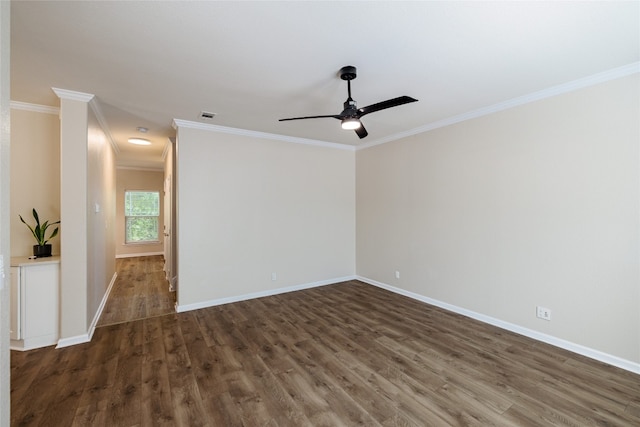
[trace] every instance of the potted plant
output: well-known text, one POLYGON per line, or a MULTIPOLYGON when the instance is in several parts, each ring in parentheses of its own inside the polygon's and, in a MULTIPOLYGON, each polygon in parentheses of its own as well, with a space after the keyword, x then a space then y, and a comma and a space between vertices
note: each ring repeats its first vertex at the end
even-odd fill
POLYGON ((46 221, 41 225, 36 209, 34 208, 32 212, 34 218, 36 222, 35 227, 30 226, 19 214, 20 220, 30 229, 38 244, 33 246, 33 254, 36 258, 43 257, 48 257, 52 255, 52 248, 48 241, 55 237, 58 233, 59 229, 57 226, 51 233, 47 239, 46 232, 49 227, 60 223, 60 221, 52 222, 46 221))

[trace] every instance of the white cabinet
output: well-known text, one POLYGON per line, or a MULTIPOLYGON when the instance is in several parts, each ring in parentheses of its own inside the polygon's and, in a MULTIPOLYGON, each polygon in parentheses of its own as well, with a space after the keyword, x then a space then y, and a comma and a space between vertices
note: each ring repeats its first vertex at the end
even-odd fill
POLYGON ((11 348, 18 350, 28 350, 40 347, 56 344, 59 337, 59 298, 60 276, 60 257, 51 257, 32 260, 25 258, 11 258, 11 287, 10 328, 11 348))
POLYGON ((10 340, 19 340, 22 336, 21 331, 20 312, 19 308, 20 304, 20 289, 19 285, 20 281, 20 267, 11 267, 10 270, 11 277, 10 298, 10 340))

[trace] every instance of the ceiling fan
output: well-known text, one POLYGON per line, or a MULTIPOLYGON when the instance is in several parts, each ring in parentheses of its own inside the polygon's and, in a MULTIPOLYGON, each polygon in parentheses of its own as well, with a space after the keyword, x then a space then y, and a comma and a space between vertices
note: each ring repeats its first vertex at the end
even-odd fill
POLYGON ((351 96, 351 80, 355 79, 357 75, 355 66, 345 66, 339 70, 340 79, 348 81, 348 97, 343 106, 343 110, 340 114, 332 115, 320 115, 279 119, 279 121, 284 121, 308 119, 321 118, 333 118, 341 120, 343 129, 354 130, 361 139, 366 137, 368 133, 362 124, 360 118, 367 114, 393 107, 399 106, 407 103, 416 102, 417 100, 408 96, 403 96, 391 99, 364 107, 358 108, 356 103, 351 96))

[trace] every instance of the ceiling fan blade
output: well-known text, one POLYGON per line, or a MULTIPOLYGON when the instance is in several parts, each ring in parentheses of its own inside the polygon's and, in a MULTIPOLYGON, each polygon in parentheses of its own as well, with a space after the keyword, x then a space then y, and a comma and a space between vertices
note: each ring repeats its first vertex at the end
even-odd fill
POLYGON ((365 129, 364 124, 363 126, 361 122, 361 126, 359 128, 355 129, 356 134, 358 135, 360 139, 365 138, 368 134, 367 130, 365 129))
POLYGON ((340 119, 344 118, 340 115, 319 115, 315 116, 311 116, 299 117, 291 118, 279 119, 279 121, 284 121, 299 120, 305 119, 326 118, 333 118, 340 119))
POLYGON ((402 96, 396 98, 384 101, 364 107, 358 109, 358 118, 368 114, 385 109, 413 102, 419 101, 409 96, 402 96))

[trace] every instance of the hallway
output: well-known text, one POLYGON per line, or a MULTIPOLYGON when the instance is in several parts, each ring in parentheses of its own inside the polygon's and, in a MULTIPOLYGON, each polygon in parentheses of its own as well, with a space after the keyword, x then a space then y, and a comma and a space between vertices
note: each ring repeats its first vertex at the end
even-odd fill
POLYGON ((163 267, 164 261, 162 255, 154 256, 123 258, 116 259, 117 278, 97 325, 99 327, 169 314, 175 312, 175 293, 169 291, 169 286, 165 278, 163 267))

